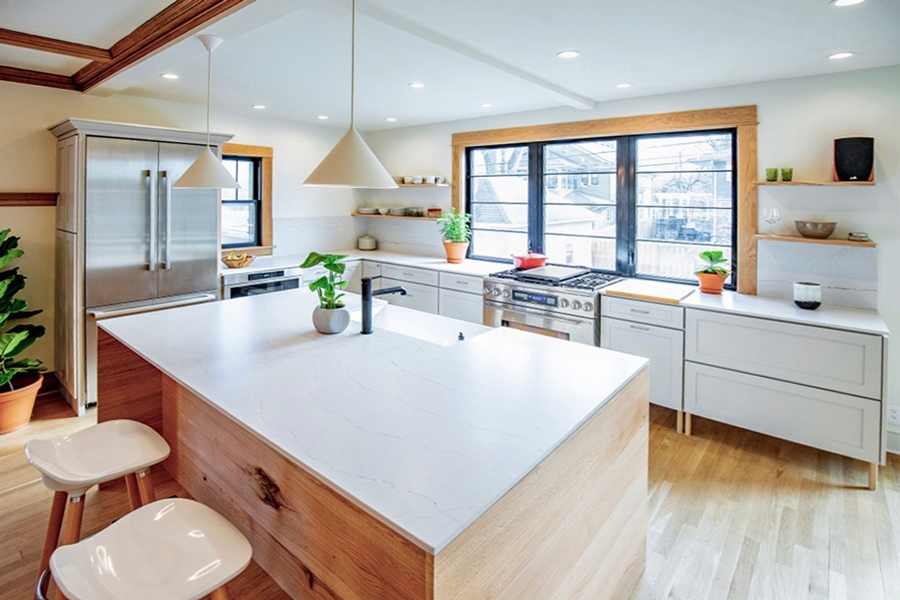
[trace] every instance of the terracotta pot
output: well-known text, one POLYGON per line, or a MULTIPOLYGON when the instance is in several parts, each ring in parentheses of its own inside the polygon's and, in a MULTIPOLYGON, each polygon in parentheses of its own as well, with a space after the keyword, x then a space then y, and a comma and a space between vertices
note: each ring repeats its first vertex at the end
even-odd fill
POLYGON ((455 264, 462 263, 465 259, 469 244, 468 242, 453 242, 443 241, 447 258, 447 262, 455 264))
POLYGON ((335 334, 343 332, 348 326, 351 319, 350 314, 346 308, 327 309, 319 307, 315 307, 313 314, 313 323, 316 330, 321 333, 326 334, 335 334))
POLYGON ((727 278, 714 273, 697 273, 696 275, 699 281, 701 292, 712 294, 721 294, 723 290, 725 282, 727 278))
POLYGON ((43 381, 43 375, 30 373, 25 375, 18 376, 12 380, 17 389, 0 393, 0 434, 8 433, 26 426, 30 421, 36 398, 43 381))

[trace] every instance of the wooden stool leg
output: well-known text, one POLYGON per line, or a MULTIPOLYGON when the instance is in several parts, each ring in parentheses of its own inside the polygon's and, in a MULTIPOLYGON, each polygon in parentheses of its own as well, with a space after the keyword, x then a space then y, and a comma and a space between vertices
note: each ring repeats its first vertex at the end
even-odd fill
MULTIPOLYGON (((69 497, 69 504, 66 514, 65 529, 63 535, 62 545, 68 545, 77 543, 80 539, 82 524, 85 496, 69 497)), ((57 586, 54 598, 56 600, 67 600, 57 586)))
POLYGON ((691 436, 692 432, 692 415, 689 413, 685 413, 684 422, 684 432, 686 436, 691 436))
POLYGON ((878 467, 878 463, 869 463, 868 490, 876 490, 877 484, 878 467))
POLYGON ((138 482, 137 478, 135 474, 128 474, 125 478, 129 500, 130 508, 132 511, 142 506, 142 504, 138 482))
POLYGON ((59 538, 62 528, 64 514, 68 496, 66 492, 57 491, 54 495, 45 539, 40 561, 38 577, 48 568, 50 557, 59 544, 59 538))
POLYGON ((676 426, 676 431, 681 434, 684 430, 684 411, 678 409, 677 413, 676 426))
POLYGON ((229 600, 230 597, 227 591, 225 585, 215 590, 210 594, 210 600, 229 600))
POLYGON ((154 491, 149 471, 143 471, 136 474, 138 486, 140 493, 140 499, 143 505, 145 505, 155 501, 154 491))

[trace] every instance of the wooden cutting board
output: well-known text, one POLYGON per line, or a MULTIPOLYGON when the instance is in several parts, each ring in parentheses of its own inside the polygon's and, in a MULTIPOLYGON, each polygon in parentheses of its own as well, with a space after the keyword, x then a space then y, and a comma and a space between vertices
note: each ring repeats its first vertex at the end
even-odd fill
POLYGON ((604 289, 604 293, 609 295, 664 303, 677 304, 699 288, 693 286, 662 282, 649 281, 636 279, 627 279, 627 280, 614 284, 604 289))

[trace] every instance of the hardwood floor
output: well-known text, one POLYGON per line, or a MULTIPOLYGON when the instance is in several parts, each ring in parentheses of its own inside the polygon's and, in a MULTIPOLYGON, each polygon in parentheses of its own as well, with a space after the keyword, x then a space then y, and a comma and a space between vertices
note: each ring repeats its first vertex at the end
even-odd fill
MULTIPOLYGON (((648 567, 631 600, 696 599, 800 600, 805 599, 888 600, 900 597, 900 457, 889 455, 888 466, 880 470, 878 491, 867 491, 867 467, 863 463, 695 417, 692 438, 674 433, 675 412, 652 407, 650 438, 650 521, 648 533, 648 567)), ((31 597, 51 496, 25 460, 21 449, 31 437, 57 437, 94 423, 94 415, 75 419, 62 399, 41 398, 31 426, 0 438, 0 600, 26 600, 31 597)), ((92 490, 86 499, 84 534, 94 533, 127 511, 127 495, 123 485, 105 491, 92 490)), ((228 587, 234 600, 283 600, 288 597, 254 564, 228 587)), ((153 471, 158 497, 186 494, 161 468, 153 471)))

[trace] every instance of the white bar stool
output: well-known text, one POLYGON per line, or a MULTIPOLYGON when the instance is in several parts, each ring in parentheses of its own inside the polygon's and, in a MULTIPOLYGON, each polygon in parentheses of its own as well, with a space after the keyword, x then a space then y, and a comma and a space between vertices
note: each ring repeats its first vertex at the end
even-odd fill
MULTIPOLYGON (((229 600, 225 585, 241 573, 248 566, 252 556, 251 546, 239 530, 215 511, 193 500, 174 498, 151 503, 133 511, 95 535, 76 544, 60 547, 52 554, 49 571, 66 600, 198 600, 210 594, 213 600, 229 600)), ((45 571, 39 580, 37 598, 44 600, 49 579, 45 571)))
POLYGON ((39 575, 47 569, 51 555, 57 547, 65 513, 66 521, 62 544, 74 544, 80 539, 85 494, 90 487, 125 477, 131 510, 155 500, 148 469, 169 457, 170 449, 165 440, 151 428, 136 421, 120 420, 101 423, 61 438, 50 440, 30 440, 25 447, 26 459, 41 473, 45 486, 55 492, 41 559, 39 575))

